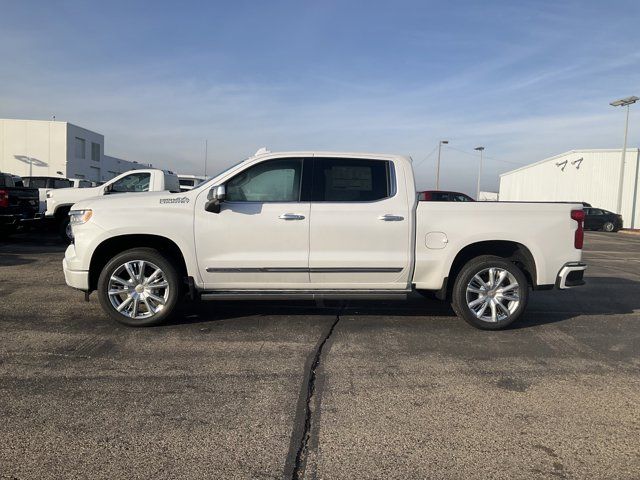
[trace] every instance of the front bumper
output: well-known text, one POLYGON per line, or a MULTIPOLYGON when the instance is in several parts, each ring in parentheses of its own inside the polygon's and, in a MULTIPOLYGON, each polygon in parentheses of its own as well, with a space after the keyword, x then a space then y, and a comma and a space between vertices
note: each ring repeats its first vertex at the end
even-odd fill
POLYGON ((62 262, 64 275, 67 285, 76 289, 87 291, 89 290, 89 271, 71 269, 73 265, 76 262, 74 245, 72 243, 67 249, 65 253, 65 257, 62 262))
POLYGON ((586 263, 576 262, 569 262, 562 267, 558 274, 556 282, 556 287, 560 289, 566 289, 580 286, 585 284, 584 278, 584 273, 587 267, 586 263))

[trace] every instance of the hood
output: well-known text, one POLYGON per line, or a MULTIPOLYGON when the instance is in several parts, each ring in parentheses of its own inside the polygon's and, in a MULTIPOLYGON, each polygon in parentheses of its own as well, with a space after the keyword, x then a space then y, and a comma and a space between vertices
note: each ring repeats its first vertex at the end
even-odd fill
POLYGON ((120 193, 104 195, 80 201, 73 206, 74 209, 92 209, 97 210, 105 208, 112 209, 116 208, 135 209, 154 207, 164 205, 188 205, 193 203, 197 194, 196 192, 187 192, 171 193, 167 191, 155 192, 120 193))
POLYGON ((102 195, 104 187, 98 186, 99 187, 81 188, 72 188, 74 187, 55 189, 47 189, 51 198, 56 200, 58 202, 64 202, 76 200, 77 201, 88 198, 102 195))

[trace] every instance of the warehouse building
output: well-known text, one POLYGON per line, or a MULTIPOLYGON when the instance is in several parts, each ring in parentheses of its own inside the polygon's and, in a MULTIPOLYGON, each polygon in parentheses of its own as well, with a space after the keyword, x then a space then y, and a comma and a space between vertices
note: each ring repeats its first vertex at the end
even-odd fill
POLYGON ((566 201, 589 202, 592 206, 622 214, 625 228, 640 228, 640 148, 629 148, 625 156, 622 191, 620 188, 620 182, 622 149, 573 150, 500 175, 499 201, 566 201), (618 202, 621 194, 621 212, 618 212, 618 202))
POLYGON ((151 167, 150 165, 133 162, 105 155, 104 150, 105 141, 103 135, 67 122, 31 120, 0 119, 0 171, 22 176, 46 176, 70 178, 79 178, 102 183, 128 170, 151 167))

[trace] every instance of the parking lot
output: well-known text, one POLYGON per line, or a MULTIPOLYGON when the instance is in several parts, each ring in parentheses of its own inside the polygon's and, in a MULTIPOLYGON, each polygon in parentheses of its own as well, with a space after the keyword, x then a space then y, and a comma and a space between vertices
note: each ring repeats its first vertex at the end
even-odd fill
POLYGON ((210 303, 185 305, 177 321, 159 328, 129 329, 104 318, 95 298, 85 304, 82 294, 65 286, 61 268, 64 246, 53 236, 17 235, 0 243, 0 478, 516 478, 639 478, 640 465, 640 235, 589 233, 586 239, 587 285, 571 291, 534 292, 525 319, 506 332, 477 331, 455 317, 447 305, 417 296, 409 302, 287 303, 210 303))

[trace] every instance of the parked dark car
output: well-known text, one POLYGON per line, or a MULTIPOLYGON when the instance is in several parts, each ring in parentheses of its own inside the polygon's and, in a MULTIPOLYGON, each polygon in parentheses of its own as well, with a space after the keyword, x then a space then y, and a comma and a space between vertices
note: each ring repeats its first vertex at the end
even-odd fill
POLYGON ((450 191, 431 190, 433 191, 426 191, 418 192, 418 201, 432 201, 455 202, 472 202, 476 200, 463 193, 450 191))
POLYGON ((623 227, 623 221, 621 215, 602 209, 588 207, 583 209, 585 214, 584 228, 590 230, 600 230, 608 232, 613 232, 617 231, 623 227))
POLYGON ((0 234, 7 234, 12 233, 21 225, 34 220, 38 217, 39 192, 36 188, 24 188, 20 178, 10 174, 0 172, 0 234))

